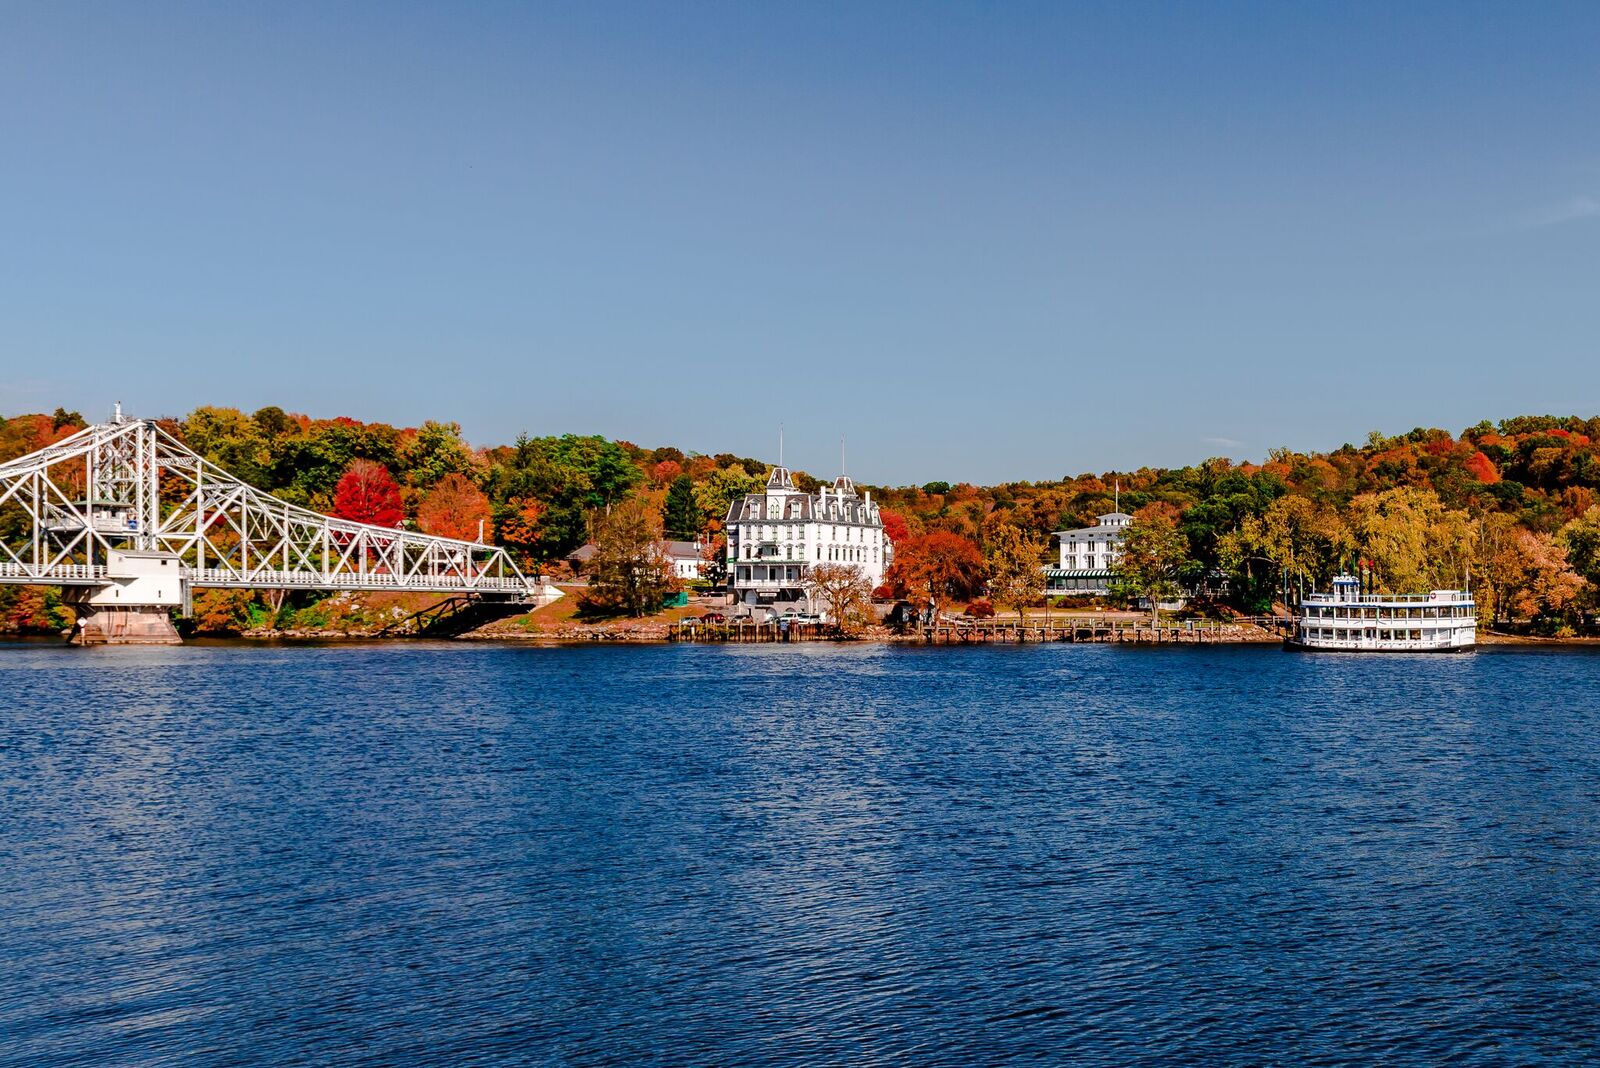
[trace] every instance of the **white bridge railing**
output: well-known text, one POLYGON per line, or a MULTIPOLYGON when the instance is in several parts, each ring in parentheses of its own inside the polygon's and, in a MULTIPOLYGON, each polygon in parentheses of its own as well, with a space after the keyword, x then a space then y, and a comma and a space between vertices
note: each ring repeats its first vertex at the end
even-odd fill
POLYGON ((446 574, 424 576, 371 572, 365 574, 341 573, 326 575, 309 572, 279 571, 256 571, 242 573, 228 569, 184 569, 184 574, 196 587, 260 589, 323 589, 385 591, 417 590, 430 592, 469 591, 517 594, 530 594, 528 579, 488 576, 466 576, 446 574))
POLYGON ((51 585, 99 585, 107 582, 105 565, 64 564, 38 569, 14 562, 0 562, 0 580, 51 585))

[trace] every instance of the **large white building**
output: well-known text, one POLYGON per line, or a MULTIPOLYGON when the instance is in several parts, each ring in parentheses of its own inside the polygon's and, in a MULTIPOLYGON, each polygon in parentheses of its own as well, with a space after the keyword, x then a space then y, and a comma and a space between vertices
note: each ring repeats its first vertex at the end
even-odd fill
POLYGON ((786 467, 773 468, 764 490, 732 501, 726 521, 728 581, 739 602, 756 604, 804 600, 807 569, 822 562, 854 565, 872 587, 880 585, 893 553, 885 533, 878 506, 872 502, 870 492, 860 496, 850 479, 843 475, 813 495, 798 489, 786 467))
POLYGON ((1134 519, 1131 515, 1116 511, 1098 516, 1096 526, 1055 532, 1059 550, 1059 567, 1046 570, 1048 596, 1103 596, 1108 593, 1113 568, 1121 554, 1121 544, 1126 528, 1134 519))

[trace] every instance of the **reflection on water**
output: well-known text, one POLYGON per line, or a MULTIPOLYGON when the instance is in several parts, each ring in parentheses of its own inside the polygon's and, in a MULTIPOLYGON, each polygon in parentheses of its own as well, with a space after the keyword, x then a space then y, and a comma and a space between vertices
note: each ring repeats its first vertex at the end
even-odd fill
POLYGON ((761 647, 544 648, 395 644, 70 650, 40 645, 0 647, 0 1064, 451 1063, 1300 1063, 1588 1060, 1600 977, 1600 756, 1595 697, 1600 657, 1541 653, 1399 658, 1288 655, 1272 649, 761 647))

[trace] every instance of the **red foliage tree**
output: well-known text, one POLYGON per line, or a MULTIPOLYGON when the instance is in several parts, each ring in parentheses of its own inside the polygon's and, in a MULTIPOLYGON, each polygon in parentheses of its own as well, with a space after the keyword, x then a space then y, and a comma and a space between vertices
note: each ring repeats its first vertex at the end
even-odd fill
POLYGON ((405 515, 399 488, 385 466, 368 460, 358 459, 350 464, 335 488, 333 514, 344 519, 386 527, 397 527, 405 515))
POLYGON ((1481 451, 1477 451, 1465 463, 1465 469, 1479 482, 1486 485, 1491 485, 1500 481, 1500 476, 1493 462, 1481 451))
POLYGON ((902 596, 926 597, 933 601, 936 609, 946 598, 967 598, 977 593, 983 580, 984 560, 978 545, 970 539, 948 531, 934 531, 925 535, 910 537, 895 548, 895 558, 886 577, 902 596))
POLYGON ((654 483, 659 486, 669 485, 683 471, 682 465, 671 459, 661 461, 653 467, 651 476, 654 483))
POLYGON ((473 541, 478 539, 481 524, 486 525, 491 516, 490 501, 470 480, 456 472, 443 477, 423 499, 418 508, 417 515, 419 525, 424 532, 444 537, 473 541))
POLYGON ((896 547, 910 536, 909 527, 903 516, 896 512, 886 509, 880 509, 880 515, 885 534, 896 547))

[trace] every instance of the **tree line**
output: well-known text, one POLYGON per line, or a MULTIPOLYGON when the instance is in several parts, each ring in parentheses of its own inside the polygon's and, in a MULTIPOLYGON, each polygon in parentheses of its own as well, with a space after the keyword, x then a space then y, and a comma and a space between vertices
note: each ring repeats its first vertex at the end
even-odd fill
MULTIPOLYGON (((871 486, 896 553, 885 587, 872 592, 945 602, 983 597, 1006 606, 1040 600, 1039 567, 1051 560, 1051 533, 1088 525, 1113 507, 1113 486, 1120 486, 1122 509, 1134 513, 1119 592, 1128 595, 1182 588, 1235 610, 1256 612, 1347 569, 1363 574, 1378 589, 1409 592, 1471 580, 1486 618, 1556 634, 1582 627, 1600 607, 1600 418, 1522 416, 1461 430, 1419 429, 1318 453, 1276 449, 1260 464, 1214 458, 1190 466, 1069 475, 1053 480, 980 486, 936 481, 913 487, 871 486)), ((207 459, 287 501, 348 518, 503 545, 528 566, 561 575, 566 555, 590 540, 602 546, 601 569, 654 573, 663 561, 639 547, 666 538, 703 541, 711 579, 719 581, 723 519, 732 500, 763 487, 768 464, 732 454, 703 455, 669 446, 646 448, 593 435, 525 435, 509 446, 473 447, 455 423, 430 421, 411 428, 346 418, 314 419, 271 407, 252 412, 204 406, 162 425, 207 459)), ((85 425, 79 413, 59 410, 0 419, 0 461, 41 448, 85 425)), ((0 588, 0 625, 47 627, 61 612, 53 594, 0 588)), ((660 592, 646 581, 613 607, 632 613, 660 592)), ((20 521, 0 504, 0 541, 20 521)), ((814 491, 819 481, 798 471, 800 488, 814 491)))

